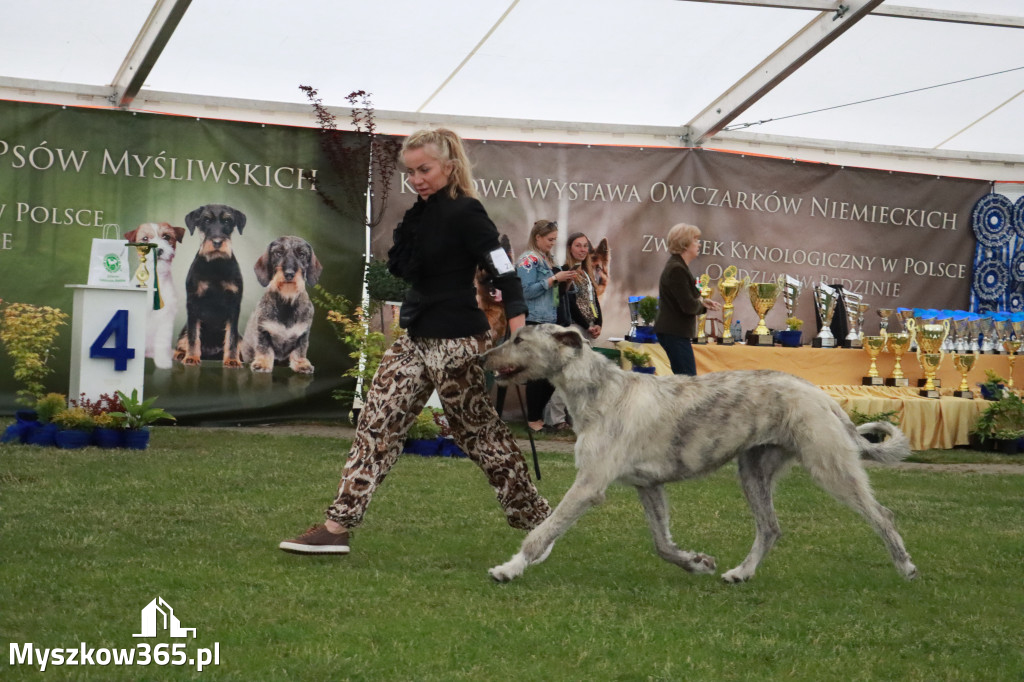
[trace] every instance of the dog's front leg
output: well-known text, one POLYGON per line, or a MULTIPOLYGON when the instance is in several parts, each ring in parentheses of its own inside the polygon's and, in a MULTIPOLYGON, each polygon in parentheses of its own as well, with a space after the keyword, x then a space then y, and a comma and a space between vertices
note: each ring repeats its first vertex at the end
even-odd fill
POLYGON ((309 361, 306 356, 309 339, 308 333, 302 335, 302 337, 298 342, 298 346, 289 354, 289 365, 293 372, 301 374, 314 374, 314 367, 309 361))
POLYGON ((225 324, 224 350, 222 363, 224 367, 233 368, 238 368, 243 366, 239 356, 239 337, 237 325, 237 316, 236 316, 225 324))
POLYGON ((708 555, 682 550, 672 540, 669 528, 669 506, 663 485, 652 486, 637 486, 638 495, 643 506, 658 554, 663 559, 679 566, 688 572, 702 574, 713 573, 716 568, 715 558, 708 555))
POLYGON ((577 520, 591 507, 600 504, 604 499, 604 493, 607 483, 597 483, 577 478, 564 497, 549 517, 527 535, 519 552, 504 564, 491 568, 489 573, 493 579, 499 582, 507 582, 521 575, 529 564, 541 562, 546 557, 548 548, 577 520))

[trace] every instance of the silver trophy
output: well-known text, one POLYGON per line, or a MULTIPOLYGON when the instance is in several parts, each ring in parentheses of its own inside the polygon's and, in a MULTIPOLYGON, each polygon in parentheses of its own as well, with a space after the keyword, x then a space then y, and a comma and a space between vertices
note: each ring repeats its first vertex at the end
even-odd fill
POLYGON ((627 299, 631 322, 631 326, 627 335, 625 336, 626 340, 632 340, 635 338, 638 328, 639 321, 638 316, 638 305, 642 297, 638 296, 629 296, 627 299))
POLYGON ((782 294, 787 313, 787 318, 795 317, 799 296, 802 290, 802 285, 800 280, 789 275, 785 275, 782 294))
POLYGON ((995 324, 990 314, 984 314, 978 320, 978 324, 982 339, 980 343, 980 352, 985 353, 999 353, 994 342, 995 330, 995 324))
POLYGON ((969 318, 967 314, 956 313, 953 318, 954 323, 952 328, 954 339, 952 346, 953 353, 964 354, 970 352, 969 341, 969 318))
POLYGON ((815 284, 813 290, 815 307, 822 323, 821 329, 818 334, 812 341, 812 346, 820 348, 835 348, 836 340, 830 328, 838 299, 838 292, 830 286, 825 284, 815 284))
POLYGON ((862 348, 861 338, 858 332, 858 321, 860 317, 859 308, 863 298, 863 295, 843 290, 842 293, 845 305, 848 325, 848 333, 843 342, 843 348, 862 348))
POLYGON ((981 317, 975 313, 970 313, 966 319, 967 334, 966 339, 966 352, 971 353, 980 353, 979 337, 980 329, 979 323, 981 317))

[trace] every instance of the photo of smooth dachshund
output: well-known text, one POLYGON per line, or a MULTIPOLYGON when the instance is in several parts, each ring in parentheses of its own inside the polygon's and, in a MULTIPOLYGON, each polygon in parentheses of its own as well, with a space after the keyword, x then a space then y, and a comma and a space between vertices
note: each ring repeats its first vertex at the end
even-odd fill
POLYGON ((273 241, 255 263, 254 270, 259 283, 267 289, 249 319, 242 339, 240 355, 243 362, 250 362, 252 372, 272 372, 275 363, 283 364, 286 360, 293 372, 312 375, 314 367, 306 357, 314 309, 306 288, 316 284, 322 272, 322 267, 309 243, 303 239, 295 236, 282 236, 273 241))
POLYGON ((186 365, 199 365, 203 359, 220 359, 225 367, 240 367, 238 323, 243 290, 242 274, 232 248, 232 235, 236 231, 241 234, 246 223, 246 214, 229 206, 209 203, 192 211, 184 219, 191 235, 198 229, 204 237, 186 277, 186 303, 187 321, 178 338, 175 359, 186 365))

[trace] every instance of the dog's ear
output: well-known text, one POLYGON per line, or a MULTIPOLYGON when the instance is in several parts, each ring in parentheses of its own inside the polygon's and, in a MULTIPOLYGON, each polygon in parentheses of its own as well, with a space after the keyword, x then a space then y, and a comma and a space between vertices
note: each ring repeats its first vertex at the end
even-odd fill
POLYGON ((190 234, 194 234, 194 231, 203 212, 205 207, 201 205, 199 208, 195 209, 186 215, 185 219, 186 225, 190 234))
POLYGON ((274 276, 269 267, 270 262, 269 246, 267 250, 256 260, 254 267, 254 272, 261 286, 266 287, 274 276))
POLYGON ((607 238, 602 238, 594 252, 606 259, 610 257, 610 249, 609 244, 607 238))
POLYGON ((129 242, 135 243, 138 231, 138 227, 137 229, 131 231, 124 234, 124 238, 129 242))
POLYGON ((241 234, 245 225, 247 220, 246 215, 242 212, 236 209, 232 209, 234 215, 235 221, 235 226, 239 234, 241 234))
POLYGON ((578 333, 574 331, 566 331, 562 332, 556 332, 551 335, 560 345, 577 349, 581 349, 584 342, 582 336, 578 333))
POLYGON ((181 243, 183 239, 185 233, 185 229, 181 227, 168 225, 174 233, 176 242, 181 243))
POLYGON ((323 268, 321 264, 314 253, 310 250, 310 261, 308 271, 304 273, 304 278, 307 285, 312 286, 316 285, 322 273, 323 268))

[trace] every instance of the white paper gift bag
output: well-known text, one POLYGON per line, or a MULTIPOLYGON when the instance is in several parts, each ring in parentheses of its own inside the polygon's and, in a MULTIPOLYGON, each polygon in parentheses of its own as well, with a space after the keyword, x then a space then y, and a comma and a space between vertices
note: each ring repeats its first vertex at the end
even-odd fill
POLYGON ((108 225, 104 227, 103 238, 94 238, 92 242, 89 265, 88 285, 128 285, 130 280, 129 251, 128 242, 124 239, 108 238, 108 228, 113 228, 112 233, 116 237, 118 230, 117 225, 108 225))

